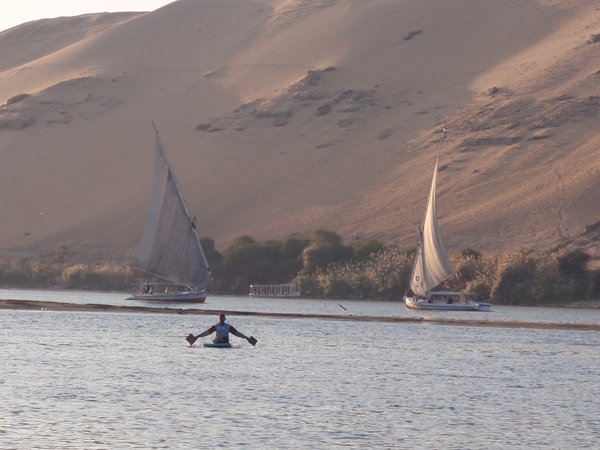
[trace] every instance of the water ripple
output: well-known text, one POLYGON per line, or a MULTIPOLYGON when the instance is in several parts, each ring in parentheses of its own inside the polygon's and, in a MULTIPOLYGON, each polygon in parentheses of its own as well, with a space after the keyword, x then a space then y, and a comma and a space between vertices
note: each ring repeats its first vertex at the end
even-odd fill
POLYGON ((600 336, 596 333, 552 330, 478 329, 381 323, 373 324, 319 320, 283 320, 253 317, 234 318, 235 327, 260 339, 257 348, 237 340, 238 349, 220 350, 186 347, 181 337, 210 325, 205 317, 136 314, 0 311, 0 324, 3 330, 2 351, 6 364, 0 365, 0 434, 3 446, 10 448, 305 448, 309 447, 390 448, 569 448, 595 448, 599 440, 600 368, 597 352, 600 336))

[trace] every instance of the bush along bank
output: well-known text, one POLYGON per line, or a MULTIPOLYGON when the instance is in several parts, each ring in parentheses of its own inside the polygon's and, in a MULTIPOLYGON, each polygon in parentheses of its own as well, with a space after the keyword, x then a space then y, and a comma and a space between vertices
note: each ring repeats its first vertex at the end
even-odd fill
MULTIPOLYGON (((234 240, 222 253, 217 250, 212 239, 204 237, 201 242, 215 278, 207 288, 212 294, 247 295, 250 284, 278 284, 293 281, 298 285, 305 297, 328 298, 401 300, 409 286, 415 250, 388 246, 376 240, 364 240, 349 247, 336 232, 318 229, 308 238, 290 238, 283 241, 274 240, 259 242, 248 236, 242 236, 234 240)), ((535 253, 522 251, 509 254, 484 254, 472 249, 465 249, 451 258, 458 273, 444 282, 439 289, 475 291, 480 299, 489 299, 496 304, 515 305, 548 305, 600 300, 600 272, 586 269, 591 256, 580 250, 563 250, 541 253, 535 253)), ((68 251, 63 246, 56 254, 37 259, 11 258, 0 261, 0 287, 84 289, 126 291, 133 290, 144 276, 128 265, 115 263, 87 263, 67 262, 68 251)))

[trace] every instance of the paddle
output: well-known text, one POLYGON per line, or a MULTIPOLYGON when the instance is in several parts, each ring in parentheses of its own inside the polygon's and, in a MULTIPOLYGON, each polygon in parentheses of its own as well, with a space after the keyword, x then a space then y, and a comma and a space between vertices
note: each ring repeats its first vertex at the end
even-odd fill
MULTIPOLYGON (((197 337, 192 334, 190 334, 185 338, 189 345, 192 346, 194 344, 198 337, 197 337)), ((253 346, 255 346, 257 342, 257 339, 252 336, 251 336, 246 340, 253 346)))
POLYGON ((190 346, 193 346, 194 342, 198 339, 192 334, 190 334, 185 338, 187 342, 188 342, 190 346))

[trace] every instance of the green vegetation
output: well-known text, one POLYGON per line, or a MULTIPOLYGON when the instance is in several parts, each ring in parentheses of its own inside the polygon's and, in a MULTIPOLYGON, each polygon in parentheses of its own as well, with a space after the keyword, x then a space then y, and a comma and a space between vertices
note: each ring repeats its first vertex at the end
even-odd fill
POLYGON ((10 258, 0 262, 0 286, 13 287, 36 287, 40 288, 57 287, 79 289, 104 290, 127 290, 136 283, 136 275, 132 267, 115 264, 81 264, 70 264, 58 258, 44 258, 37 260, 31 260, 24 258, 10 258))
MULTIPOLYGON (((328 298, 382 299, 401 300, 408 287, 414 258, 415 249, 402 249, 385 245, 374 239, 359 242, 352 246, 345 245, 338 234, 329 230, 317 230, 308 238, 302 239, 293 237, 283 241, 258 242, 250 236, 239 236, 220 254, 211 238, 202 238, 202 245, 214 275, 214 280, 209 286, 209 290, 216 294, 246 295, 250 284, 268 284, 296 282, 305 296, 328 298)), ((453 261, 460 274, 445 281, 440 288, 476 292, 479 299, 490 299, 494 304, 521 305, 549 305, 600 299, 600 271, 591 271, 586 268, 591 256, 580 250, 562 250, 538 254, 523 252, 503 255, 487 254, 468 248, 455 255, 453 261)), ((0 287, 48 287, 126 291, 135 288, 142 275, 127 265, 102 263, 88 264, 69 262, 67 248, 59 247, 53 254, 40 259, 12 258, 0 261, 0 287)))
POLYGON ((506 255, 459 255, 454 262, 462 276, 460 280, 451 279, 446 282, 449 288, 462 289, 478 293, 479 298, 490 298, 494 303, 512 305, 540 305, 592 300, 600 298, 600 271, 587 271, 586 266, 590 256, 580 250, 567 251, 563 250, 539 254, 527 253, 522 251, 506 255))
POLYGON ((135 274, 133 269, 129 266, 121 266, 114 264, 96 264, 94 265, 80 264, 65 266, 61 273, 61 279, 65 286, 69 288, 80 289, 107 290, 125 290, 130 288, 135 281, 135 274))
POLYGON ((241 236, 233 241, 220 258, 215 255, 205 254, 213 271, 214 281, 210 287, 211 291, 226 294, 248 294, 249 284, 286 283, 297 274, 302 267, 300 260, 300 256, 308 244, 308 241, 291 238, 283 242, 277 241, 269 241, 262 243, 257 242, 249 236, 241 236))
POLYGON ((305 271, 299 274, 295 280, 303 293, 310 296, 321 297, 373 299, 401 299, 408 285, 412 269, 412 258, 397 248, 383 248, 366 258, 357 260, 347 259, 345 261, 335 262, 323 267, 318 267, 313 273, 305 271))

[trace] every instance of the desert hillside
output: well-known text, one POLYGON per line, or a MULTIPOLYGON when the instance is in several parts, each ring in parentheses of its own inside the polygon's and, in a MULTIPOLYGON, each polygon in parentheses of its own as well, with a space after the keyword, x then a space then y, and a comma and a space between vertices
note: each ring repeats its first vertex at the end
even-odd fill
POLYGON ((143 228, 149 197, 154 151, 153 120, 159 129, 191 212, 196 215, 200 234, 214 238, 221 249, 242 233, 260 239, 281 238, 322 228, 337 230, 348 242, 372 237, 404 246, 415 245, 418 224, 422 221, 435 159, 439 151, 438 204, 442 233, 450 253, 469 246, 482 251, 526 249, 544 250, 559 246, 579 246, 599 257, 600 185, 600 5, 591 0, 230 0, 180 0, 149 13, 97 14, 32 22, 0 32, 0 256, 47 254, 64 245, 72 255, 128 260, 134 255, 143 228), (442 127, 447 128, 447 140, 440 141, 442 127))

